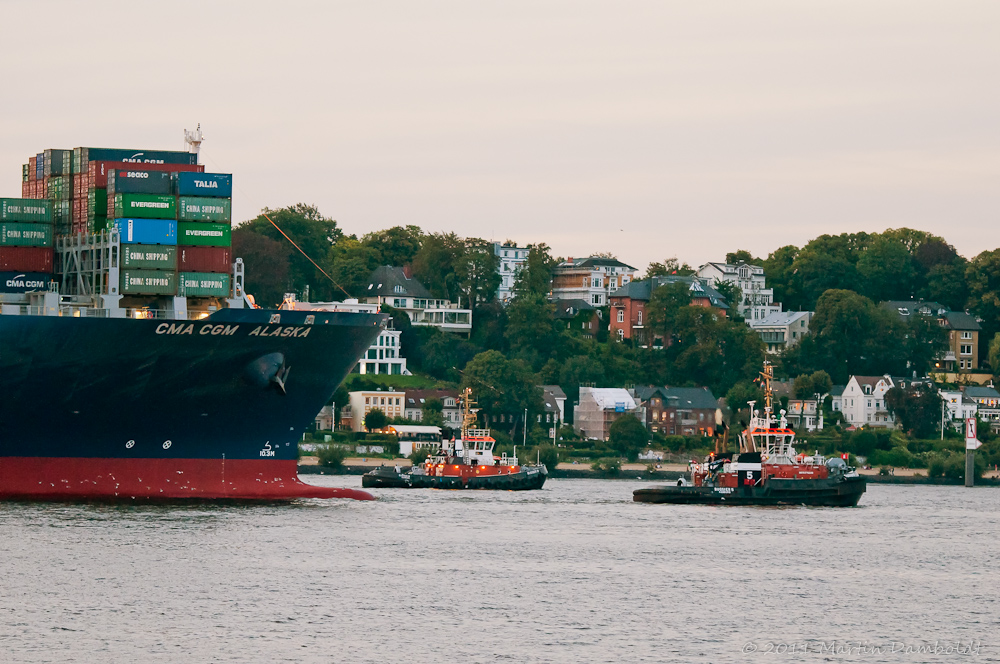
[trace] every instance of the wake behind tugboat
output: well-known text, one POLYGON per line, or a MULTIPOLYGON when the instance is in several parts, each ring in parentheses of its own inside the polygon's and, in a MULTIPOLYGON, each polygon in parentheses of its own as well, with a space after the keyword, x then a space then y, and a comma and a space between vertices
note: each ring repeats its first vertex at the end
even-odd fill
POLYGON ((684 504, 856 506, 866 489, 866 480, 839 458, 826 459, 817 453, 811 456, 797 453, 793 445, 795 434, 788 426, 782 410, 778 426, 774 426, 771 384, 774 368, 766 361, 761 375, 765 397, 763 416, 754 407, 756 402, 750 402, 751 414, 750 426, 740 435, 740 452, 736 454, 725 452, 710 455, 705 463, 693 464, 689 477, 680 479, 675 486, 653 487, 635 490, 632 497, 635 502, 684 504))
POLYGON ((494 456, 495 441, 490 434, 490 429, 473 428, 477 423, 477 411, 471 398, 471 390, 467 388, 461 398, 464 415, 460 439, 442 442, 441 447, 420 466, 404 473, 399 467, 380 467, 362 476, 362 486, 366 488, 428 488, 453 489, 533 490, 542 488, 547 476, 545 465, 521 466, 516 456, 508 457, 505 452, 500 457, 494 456))

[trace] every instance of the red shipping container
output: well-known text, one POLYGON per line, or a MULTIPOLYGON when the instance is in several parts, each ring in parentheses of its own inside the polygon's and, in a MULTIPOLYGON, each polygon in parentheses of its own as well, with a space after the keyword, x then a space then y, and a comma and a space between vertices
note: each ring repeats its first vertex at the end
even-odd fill
POLYGON ((202 173, 205 169, 204 165, 134 163, 102 161, 89 162, 90 187, 107 188, 107 174, 114 169, 124 169, 136 171, 197 172, 202 173))
POLYGON ((31 182, 22 182, 22 190, 21 197, 26 199, 31 198, 30 194, 31 188, 31 182))
POLYGON ((231 247, 185 246, 177 246, 177 271, 184 272, 227 273, 232 271, 231 247))
POLYGON ((28 173, 29 181, 36 181, 37 160, 37 156, 29 157, 29 169, 28 173))
POLYGON ((51 273, 53 265, 53 249, 41 247, 5 246, 0 248, 0 271, 35 272, 51 273))

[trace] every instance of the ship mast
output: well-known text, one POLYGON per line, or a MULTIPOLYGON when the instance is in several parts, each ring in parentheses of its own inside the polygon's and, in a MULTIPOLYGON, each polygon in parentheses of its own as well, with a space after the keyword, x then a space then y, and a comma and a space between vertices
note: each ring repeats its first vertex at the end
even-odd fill
POLYGON ((773 404, 773 393, 771 383, 773 376, 773 365, 769 362, 765 360, 763 370, 759 373, 760 376, 765 398, 764 410, 765 428, 770 428, 772 422, 773 404))

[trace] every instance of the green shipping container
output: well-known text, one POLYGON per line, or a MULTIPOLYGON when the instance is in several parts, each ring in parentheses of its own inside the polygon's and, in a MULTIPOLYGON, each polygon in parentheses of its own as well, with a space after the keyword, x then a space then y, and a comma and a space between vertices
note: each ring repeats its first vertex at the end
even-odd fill
POLYGON ((113 218, 109 220, 106 216, 95 216, 94 218, 88 220, 88 228, 90 233, 94 233, 109 232, 114 229, 115 226, 113 218))
POLYGON ((181 272, 179 276, 178 295, 192 297, 229 297, 231 293, 230 280, 230 275, 225 273, 203 273, 181 272))
POLYGON ((0 222, 0 246, 20 246, 51 247, 53 238, 53 225, 19 222, 0 222))
POLYGON ((124 269, 121 272, 121 293, 128 294, 175 295, 177 289, 176 272, 170 271, 124 269))
POLYGON ((106 216, 108 207, 107 202, 107 190, 102 188, 92 188, 88 190, 87 202, 88 218, 92 218, 96 216, 106 216))
POLYGON ((178 222, 177 245, 215 246, 231 246, 231 225, 221 223, 188 222, 178 222))
POLYGON ((226 198, 190 197, 178 197, 178 219, 188 221, 200 221, 227 222, 231 221, 231 200, 226 198))
POLYGON ((141 218, 176 219, 176 202, 173 196, 143 194, 116 194, 114 198, 114 217, 119 218, 141 218))
POLYGON ((0 198, 0 220, 5 221, 52 223, 52 204, 49 200, 41 199, 0 198))
POLYGON ((126 269, 135 268, 158 270, 177 270, 176 246, 168 245, 158 245, 122 244, 121 248, 122 256, 121 265, 126 269))

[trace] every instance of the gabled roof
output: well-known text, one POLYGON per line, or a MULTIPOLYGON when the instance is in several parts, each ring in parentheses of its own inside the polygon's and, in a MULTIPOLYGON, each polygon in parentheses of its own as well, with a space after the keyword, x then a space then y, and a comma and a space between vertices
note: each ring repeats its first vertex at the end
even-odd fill
POLYGON ((559 319, 573 318, 582 311, 595 311, 596 308, 585 300, 581 299, 569 299, 565 300, 556 300, 552 303, 555 304, 556 310, 554 314, 554 318, 559 319))
POLYGON ((943 317, 946 321, 946 327, 950 329, 972 331, 980 331, 981 327, 975 318, 969 314, 962 312, 946 312, 943 317))
POLYGON ((969 386, 964 389, 964 393, 968 396, 974 398, 985 398, 1000 399, 1000 393, 995 388, 987 386, 969 386))
POLYGON ((847 387, 844 385, 833 385, 830 390, 830 396, 836 397, 838 396, 842 396, 844 391, 847 387))
POLYGON ((901 318, 908 320, 912 319, 915 315, 925 315, 938 316, 948 312, 948 307, 933 301, 910 300, 906 301, 889 301, 881 302, 879 306, 896 314, 901 318))
POLYGON ((640 386, 633 389, 639 401, 645 402, 658 395, 665 401, 665 407, 676 408, 715 409, 718 405, 718 401, 709 388, 705 387, 640 386))
POLYGON ((879 381, 886 381, 891 387, 893 384, 892 379, 887 376, 860 376, 856 375, 851 377, 856 380, 860 386, 868 385, 874 389, 879 381))
POLYGON ((557 268, 572 268, 595 267, 622 267, 633 271, 637 269, 616 259, 596 256, 590 256, 592 257, 569 259, 558 264, 557 268))
POLYGON ((544 391, 552 394, 554 398, 559 399, 566 399, 567 397, 565 393, 560 386, 556 385, 542 385, 541 387, 544 391))
POLYGON ((434 298, 416 278, 407 277, 403 268, 391 266, 380 266, 374 270, 370 277, 368 286, 365 292, 366 297, 384 296, 388 297, 399 296, 422 298, 434 298))
POLYGON ((634 280, 622 288, 612 293, 609 297, 626 297, 634 300, 649 301, 652 291, 658 287, 680 282, 688 285, 693 297, 703 297, 708 299, 714 308, 729 309, 725 296, 720 293, 697 277, 676 275, 668 275, 639 280, 634 280))
POLYGON ((449 397, 457 399, 459 395, 458 390, 440 389, 410 389, 405 391, 405 395, 404 404, 405 408, 421 408, 428 399, 440 399, 443 404, 444 399, 449 397))

